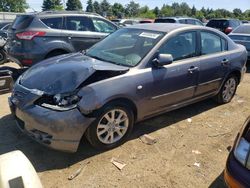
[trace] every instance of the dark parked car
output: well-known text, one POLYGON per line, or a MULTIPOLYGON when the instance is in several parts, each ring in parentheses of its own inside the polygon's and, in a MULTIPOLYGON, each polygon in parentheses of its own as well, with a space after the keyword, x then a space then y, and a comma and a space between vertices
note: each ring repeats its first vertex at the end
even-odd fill
POLYGON ((231 151, 227 160, 225 172, 224 170, 224 178, 227 185, 232 188, 246 188, 250 187, 250 117, 249 117, 238 134, 235 141, 234 146, 231 151))
POLYGON ((58 55, 72 52, 76 52, 87 49, 109 34, 117 30, 117 26, 99 15, 93 13, 89 13, 66 11, 59 12, 44 12, 32 14, 28 14, 17 16, 12 25, 9 34, 10 41, 8 45, 9 47, 9 54, 17 59, 25 66, 30 66, 44 59, 58 55))
POLYGON ((63 55, 46 60, 30 68, 16 82, 12 95, 9 100, 10 107, 17 120, 19 128, 41 143, 53 148, 72 152, 76 151, 82 137, 85 136, 94 147, 102 149, 109 149, 121 144, 127 139, 133 128, 134 123, 177 108, 208 98, 213 97, 221 104, 230 102, 233 97, 246 69, 245 65, 247 57, 247 53, 244 46, 236 44, 224 34, 211 28, 181 24, 140 24, 120 29, 95 45, 84 53, 75 53, 63 55))
POLYGON ((241 24, 241 21, 234 19, 211 19, 207 24, 206 26, 209 27, 211 27, 219 30, 225 33, 225 34, 229 34, 231 32, 237 27, 241 24))
POLYGON ((194 18, 184 17, 163 17, 155 19, 155 23, 173 23, 188 24, 195 25, 204 26, 204 24, 199 20, 194 18))
POLYGON ((241 25, 234 30, 229 34, 229 37, 235 42, 239 44, 241 44, 245 46, 248 52, 248 58, 250 61, 250 24, 244 24, 242 25, 241 25))

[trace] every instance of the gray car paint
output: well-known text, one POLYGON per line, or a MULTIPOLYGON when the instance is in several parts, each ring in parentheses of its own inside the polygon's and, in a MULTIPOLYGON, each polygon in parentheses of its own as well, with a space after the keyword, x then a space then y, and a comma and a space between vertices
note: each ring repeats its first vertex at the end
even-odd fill
POLYGON ((32 66, 21 63, 23 59, 32 59, 33 61, 32 65, 45 59, 46 59, 49 54, 50 53, 56 50, 60 50, 65 53, 69 53, 76 52, 87 49, 96 43, 109 34, 109 33, 96 32, 92 31, 75 31, 64 29, 54 29, 49 27, 43 23, 40 19, 47 18, 56 18, 61 17, 63 18, 71 16, 81 17, 96 18, 103 20, 118 29, 116 25, 102 17, 96 14, 84 13, 79 13, 67 11, 62 13, 60 12, 56 13, 50 12, 46 13, 31 14, 34 18, 30 25, 24 29, 13 30, 9 30, 8 34, 9 36, 8 51, 10 55, 14 57, 22 64, 26 66, 32 66), (32 40, 21 40, 16 37, 16 33, 17 34, 26 31, 42 31, 46 32, 46 35, 41 37, 36 37, 32 40))
MULTIPOLYGON (((120 75, 95 82, 81 88, 79 88, 78 95, 82 97, 76 109, 61 113, 56 111, 45 109, 42 107, 34 105, 34 101, 38 99, 42 94, 36 90, 40 85, 35 82, 33 88, 31 84, 27 84, 28 90, 26 87, 28 94, 22 97, 18 97, 18 90, 25 87, 19 81, 25 83, 25 76, 27 79, 32 72, 32 67, 24 77, 17 81, 10 101, 10 105, 13 112, 20 119, 25 122, 25 130, 35 137, 31 130, 36 129, 52 135, 51 144, 44 144, 51 147, 61 150, 75 152, 79 144, 80 138, 95 119, 91 114, 109 102, 116 100, 124 100, 131 104, 136 110, 136 120, 137 122, 148 118, 201 100, 216 95, 219 91, 224 81, 230 73, 235 72, 241 80, 243 75, 246 70, 245 64, 247 55, 244 47, 233 42, 224 34, 213 29, 196 26, 190 26, 178 24, 142 24, 144 25, 130 26, 131 29, 135 28, 166 32, 165 36, 142 60, 138 66, 128 69, 117 65, 106 66, 107 63, 89 59, 81 54, 67 55, 51 59, 46 62, 52 66, 57 66, 58 61, 65 65, 72 55, 76 60, 80 55, 86 58, 87 67, 93 63, 97 62, 104 65, 105 69, 112 70, 114 66, 116 71, 127 70, 120 75), (153 67, 150 63, 154 55, 162 44, 175 35, 185 31, 200 31, 204 30, 216 33, 228 41, 228 51, 216 54, 200 56, 182 60, 159 68, 153 67), (229 63, 226 68, 222 67, 220 71, 221 61, 225 58, 229 58, 229 63), (198 66, 197 72, 188 73, 188 69, 193 66, 198 66), (210 66, 210 63, 219 64, 219 66, 210 66), (66 148, 64 143, 70 144, 66 148), (77 136, 74 135, 77 131, 77 136)), ((53 71, 50 72, 50 68, 44 68, 46 76, 53 74, 53 71)), ((71 89, 75 88, 79 81, 72 83, 73 87, 71 89)), ((76 66, 76 62, 74 63, 69 61, 68 65, 76 66)), ((34 71, 43 65, 41 64, 34 67, 34 71)), ((81 77, 83 83, 88 76, 81 77)), ((67 81, 68 78, 62 78, 61 82, 67 81)), ((72 70, 68 69, 69 73, 75 70, 72 66, 72 70)), ((35 139, 43 143, 43 140, 35 139)), ((83 62, 76 61, 80 64, 83 62)))

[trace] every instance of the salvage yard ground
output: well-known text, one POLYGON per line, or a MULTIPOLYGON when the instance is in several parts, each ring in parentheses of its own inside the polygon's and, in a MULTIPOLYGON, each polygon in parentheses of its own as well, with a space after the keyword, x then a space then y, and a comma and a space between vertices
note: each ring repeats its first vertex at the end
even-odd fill
POLYGON ((214 188, 219 187, 223 187, 222 174, 226 161, 228 150, 232 145, 236 135, 243 123, 250 114, 250 74, 246 73, 236 95, 231 103, 219 106, 212 100, 207 100, 157 117, 137 124, 129 141, 117 148, 106 152, 97 152, 84 139, 77 153, 71 154, 59 152, 44 147, 30 139, 16 128, 15 121, 11 115, 7 102, 8 94, 0 96, 0 155, 17 149, 22 151, 30 160, 36 169, 45 188, 56 187, 168 187, 210 187, 214 188), (148 145, 142 142, 139 137, 145 134, 157 139, 156 143, 152 145, 148 145), (121 171, 110 162, 113 157, 119 160, 126 164, 121 171), (69 176, 77 172, 80 169, 82 169, 79 175, 72 180, 68 180, 69 176))

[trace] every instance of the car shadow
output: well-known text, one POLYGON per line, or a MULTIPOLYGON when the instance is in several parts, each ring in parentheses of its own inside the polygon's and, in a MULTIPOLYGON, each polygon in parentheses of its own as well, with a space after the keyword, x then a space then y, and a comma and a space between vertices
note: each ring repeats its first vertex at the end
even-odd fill
POLYGON ((248 61, 247 62, 246 66, 247 68, 246 73, 250 73, 250 60, 248 61))
POLYGON ((223 173, 223 172, 210 184, 209 188, 227 188, 227 187, 224 180, 223 173))
MULTIPOLYGON (((15 124, 15 121, 11 114, 0 118, 0 154, 16 150, 21 150, 29 159, 34 166, 37 172, 41 172, 53 169, 60 169, 68 167, 78 162, 99 154, 106 151, 97 151, 91 147, 89 143, 84 139, 81 142, 81 144, 76 153, 66 153, 58 151, 53 150, 43 146, 29 138, 20 131, 15 124)), ((156 117, 147 120, 136 124, 133 131, 132 135, 130 136, 130 140, 136 139, 142 135, 151 133, 186 119, 197 115, 203 112, 213 108, 217 106, 217 105, 213 100, 209 99, 177 110, 172 111, 156 117)))

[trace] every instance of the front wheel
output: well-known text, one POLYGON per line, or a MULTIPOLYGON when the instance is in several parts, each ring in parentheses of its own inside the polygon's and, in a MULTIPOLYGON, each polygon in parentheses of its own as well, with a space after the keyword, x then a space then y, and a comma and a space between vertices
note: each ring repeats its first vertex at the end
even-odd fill
POLYGON ((238 78, 234 75, 230 75, 232 76, 229 76, 225 82, 224 82, 222 87, 220 91, 215 98, 218 103, 221 104, 229 103, 231 101, 235 94, 237 89, 238 83, 238 78))
POLYGON ((113 148, 118 146, 125 142, 128 137, 133 129, 134 117, 132 110, 127 106, 124 104, 110 104, 100 110, 99 114, 94 122, 88 129, 86 133, 86 136, 91 145, 98 149, 104 150, 113 148))

